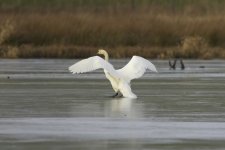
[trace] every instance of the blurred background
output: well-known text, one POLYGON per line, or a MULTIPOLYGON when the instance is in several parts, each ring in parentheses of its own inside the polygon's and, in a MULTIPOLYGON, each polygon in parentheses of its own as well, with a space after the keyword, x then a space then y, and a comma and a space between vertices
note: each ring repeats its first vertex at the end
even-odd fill
POLYGON ((0 0, 0 58, 81 58, 88 57, 95 54, 99 48, 103 48, 108 50, 112 58, 124 58, 136 55, 157 59, 179 58, 190 59, 225 59, 225 0, 47 0, 0 0))

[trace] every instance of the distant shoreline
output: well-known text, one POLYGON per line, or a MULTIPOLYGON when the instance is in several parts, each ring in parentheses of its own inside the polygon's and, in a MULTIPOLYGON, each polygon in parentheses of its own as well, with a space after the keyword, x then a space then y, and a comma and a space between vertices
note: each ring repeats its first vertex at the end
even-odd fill
POLYGON ((215 48, 213 48, 203 49, 196 52, 192 50, 185 50, 179 47, 138 47, 139 46, 133 47, 116 47, 112 48, 106 47, 94 47, 66 45, 61 45, 41 46, 39 47, 37 46, 34 47, 26 45, 28 46, 14 47, 9 46, 1 49, 0 54, 0 58, 84 58, 96 55, 98 49, 103 48, 108 50, 111 58, 129 58, 133 56, 133 55, 137 55, 142 56, 146 58, 157 59, 171 59, 175 58, 190 59, 225 59, 225 49, 215 48))

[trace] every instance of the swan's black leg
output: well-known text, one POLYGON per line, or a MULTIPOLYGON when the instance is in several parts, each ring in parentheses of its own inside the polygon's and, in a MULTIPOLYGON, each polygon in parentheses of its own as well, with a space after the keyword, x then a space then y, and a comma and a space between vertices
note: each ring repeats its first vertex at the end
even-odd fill
POLYGON ((120 98, 124 96, 120 93, 119 96, 120 98))
POLYGON ((117 93, 114 93, 116 94, 111 97, 116 97, 119 93, 118 91, 117 93))

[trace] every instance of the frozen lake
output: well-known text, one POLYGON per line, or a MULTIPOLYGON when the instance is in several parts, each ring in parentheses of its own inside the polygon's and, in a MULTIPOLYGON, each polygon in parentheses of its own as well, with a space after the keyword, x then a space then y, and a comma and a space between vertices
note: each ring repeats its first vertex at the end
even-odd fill
MULTIPOLYGON (((16 59, 12 60, 4 59, 0 59, 0 148, 9 150, 13 149, 20 150, 79 149, 92 149, 96 150, 103 149, 118 150, 116 149, 131 150, 143 149, 164 150, 194 150, 221 150, 225 148, 225 61, 221 60, 184 60, 186 69, 182 70, 178 67, 175 71, 168 68, 168 61, 156 60, 151 61, 156 65, 159 73, 148 73, 143 78, 132 81, 132 89, 139 99, 113 98, 109 97, 114 94, 110 84, 105 78, 101 69, 91 73, 80 75, 73 75, 68 72, 67 68, 78 60, 48 59, 16 59)), ((126 64, 128 60, 111 60, 115 68, 119 68, 126 64)))

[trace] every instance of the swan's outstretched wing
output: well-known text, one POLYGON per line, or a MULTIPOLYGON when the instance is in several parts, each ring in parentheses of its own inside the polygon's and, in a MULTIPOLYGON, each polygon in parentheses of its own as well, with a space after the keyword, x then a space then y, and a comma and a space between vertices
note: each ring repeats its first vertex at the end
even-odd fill
POLYGON ((118 70, 117 70, 119 74, 123 75, 123 76, 127 81, 131 81, 132 79, 139 78, 145 73, 147 69, 154 72, 157 72, 157 70, 155 66, 149 61, 148 60, 138 56, 133 56, 132 58, 127 65, 122 68, 118 70))
POLYGON ((93 71, 99 69, 104 69, 108 71, 108 73, 115 77, 118 77, 119 76, 118 73, 117 73, 112 65, 100 57, 98 56, 95 56, 85 59, 82 60, 69 67, 69 72, 70 70, 73 74, 78 73, 83 73, 93 71))

